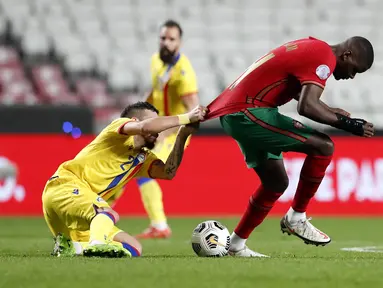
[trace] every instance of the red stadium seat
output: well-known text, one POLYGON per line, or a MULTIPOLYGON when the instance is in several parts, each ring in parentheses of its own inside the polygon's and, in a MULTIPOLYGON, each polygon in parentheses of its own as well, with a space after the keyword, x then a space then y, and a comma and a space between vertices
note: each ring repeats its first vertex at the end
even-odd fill
POLYGON ((57 104, 62 104, 75 105, 80 103, 80 99, 73 94, 70 93, 68 85, 66 80, 65 80, 62 72, 60 66, 56 65, 43 65, 32 68, 32 78, 36 86, 38 92, 48 103, 57 104))
POLYGON ((112 107, 116 105, 116 99, 107 94, 106 87, 106 83, 100 80, 89 78, 84 78, 86 79, 81 79, 76 82, 76 90, 80 98, 88 105, 92 107, 112 107))

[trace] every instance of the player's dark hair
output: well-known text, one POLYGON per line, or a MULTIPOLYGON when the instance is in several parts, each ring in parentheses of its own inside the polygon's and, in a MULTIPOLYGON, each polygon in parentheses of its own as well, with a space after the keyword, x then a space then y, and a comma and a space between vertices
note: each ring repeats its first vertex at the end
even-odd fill
POLYGON ((179 23, 173 20, 170 19, 163 23, 164 24, 160 27, 166 27, 170 28, 175 27, 179 30, 180 38, 182 38, 183 32, 183 31, 179 23))
POLYGON ((351 38, 351 44, 354 49, 356 49, 359 60, 369 69, 372 65, 374 61, 374 50, 372 45, 370 41, 363 37, 359 36, 355 36, 351 38))
POLYGON ((135 103, 127 106, 122 112, 120 116, 123 117, 130 118, 134 117, 136 112, 142 110, 149 110, 154 112, 158 114, 159 112, 153 105, 147 102, 140 102, 142 101, 135 103))

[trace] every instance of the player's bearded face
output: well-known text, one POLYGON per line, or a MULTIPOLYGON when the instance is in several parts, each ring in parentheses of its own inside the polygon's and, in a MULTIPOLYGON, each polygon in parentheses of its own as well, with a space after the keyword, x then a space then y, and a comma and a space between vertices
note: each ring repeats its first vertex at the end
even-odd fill
MULTIPOLYGON (((140 137, 140 143, 143 143, 143 146, 149 149, 153 149, 156 143, 156 141, 158 137, 158 133, 152 133, 154 134, 149 133, 147 134, 137 136, 140 137)), ((140 121, 146 120, 147 119, 154 118, 158 117, 158 114, 155 112, 148 110, 144 110, 143 112, 142 110, 138 117, 140 121)))
POLYGON ((160 59, 165 63, 172 63, 174 57, 178 52, 178 50, 180 46, 180 37, 178 29, 175 27, 163 27, 160 34, 160 51, 159 49, 160 59))
POLYGON ((149 134, 145 136, 144 135, 145 144, 144 146, 149 149, 153 149, 156 143, 156 142, 158 135, 158 134, 155 135, 149 134))

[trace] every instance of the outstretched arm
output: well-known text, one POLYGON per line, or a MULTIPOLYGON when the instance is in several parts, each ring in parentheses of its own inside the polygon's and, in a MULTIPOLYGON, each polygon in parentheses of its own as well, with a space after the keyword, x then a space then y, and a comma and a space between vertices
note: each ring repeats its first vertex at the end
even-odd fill
POLYGON ((140 134, 142 135, 159 133, 170 128, 188 124, 203 120, 206 114, 206 107, 198 106, 191 111, 185 114, 174 116, 163 116, 150 118, 142 121, 132 121, 125 124, 121 131, 123 134, 132 135, 136 135, 140 134))
POLYGON ((151 169, 149 172, 150 177, 157 179, 165 179, 169 180, 173 179, 181 163, 183 156, 185 145, 187 139, 192 133, 198 129, 198 124, 194 123, 195 124, 190 124, 186 126, 182 126, 179 130, 177 136, 176 141, 172 150, 165 164, 160 160, 156 161, 151 167, 151 169))

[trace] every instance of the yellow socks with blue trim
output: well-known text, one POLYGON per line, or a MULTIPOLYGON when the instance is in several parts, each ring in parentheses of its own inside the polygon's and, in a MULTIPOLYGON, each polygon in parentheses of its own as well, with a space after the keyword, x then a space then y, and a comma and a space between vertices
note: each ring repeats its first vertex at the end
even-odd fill
POLYGON ((111 232, 115 224, 115 220, 112 214, 105 211, 99 213, 95 216, 91 222, 90 227, 90 239, 89 244, 101 244, 105 243, 108 236, 111 232))
POLYGON ((136 180, 140 190, 143 203, 146 211, 151 221, 152 226, 159 226, 155 228, 162 230, 167 228, 167 220, 164 212, 164 208, 162 198, 162 191, 157 181, 150 178, 140 178, 136 180))

